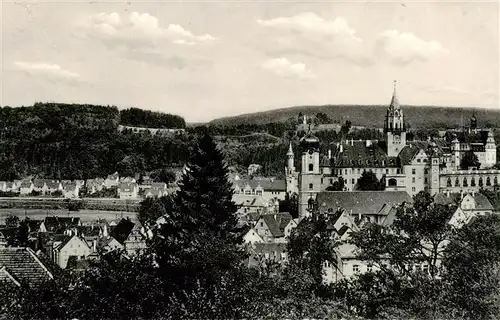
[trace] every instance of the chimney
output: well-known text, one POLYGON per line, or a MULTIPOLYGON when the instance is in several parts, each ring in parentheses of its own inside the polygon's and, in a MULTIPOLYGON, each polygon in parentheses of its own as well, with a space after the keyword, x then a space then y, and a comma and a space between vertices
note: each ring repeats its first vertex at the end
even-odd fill
POLYGON ((332 157, 332 152, 330 148, 328 151, 328 158, 331 159, 332 157))

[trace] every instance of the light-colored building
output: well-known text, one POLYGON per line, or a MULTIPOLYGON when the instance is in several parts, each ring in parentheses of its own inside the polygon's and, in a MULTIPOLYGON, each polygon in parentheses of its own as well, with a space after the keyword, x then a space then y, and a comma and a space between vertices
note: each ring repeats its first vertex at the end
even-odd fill
POLYGON ((118 172, 115 172, 115 173, 108 175, 104 181, 104 187, 107 188, 117 187, 119 183, 119 176, 118 172))
POLYGON ((255 243, 264 243, 264 240, 260 236, 255 229, 251 228, 245 233, 245 234, 243 238, 243 242, 252 244, 255 243))
POLYGON ((485 195, 476 192, 468 193, 452 193, 448 192, 445 194, 437 194, 434 198, 435 203, 447 205, 457 205, 457 209, 450 218, 448 223, 458 228, 470 222, 475 217, 479 216, 490 215, 494 213, 494 209, 492 205, 485 195))
POLYGON ((128 236, 124 242, 124 247, 127 253, 127 255, 131 256, 136 255, 147 248, 146 240, 147 238, 146 230, 144 228, 138 221, 132 229, 128 236))
POLYGON ((79 184, 78 184, 74 182, 63 185, 63 189, 62 192, 64 197, 67 198, 78 198, 79 196, 79 184))
POLYGON ((20 195, 28 195, 32 193, 34 189, 34 186, 32 182, 30 181, 22 181, 20 184, 20 195))
POLYGON ((253 228, 255 231, 265 243, 287 243, 287 238, 293 229, 297 224, 289 213, 277 213, 275 214, 267 214, 263 215, 258 219, 253 228), (287 235, 285 234, 285 230, 289 234, 287 235))
POLYGON ((138 187, 136 183, 120 183, 118 186, 118 194, 120 199, 137 199, 138 197, 138 187))
POLYGON ((100 191, 104 188, 104 185, 105 179, 101 178, 97 178, 93 179, 87 179, 85 183, 86 188, 88 193, 91 194, 93 194, 100 191))
POLYGON ((75 257, 76 260, 83 260, 92 253, 92 249, 83 238, 75 234, 76 235, 65 236, 62 240, 53 242, 53 252, 54 262, 59 265, 64 270, 67 266, 68 261, 71 257, 75 257))
POLYGON ((270 200, 275 199, 284 200, 285 198, 287 188, 286 185, 286 180, 276 179, 263 179, 259 180, 255 179, 238 179, 233 181, 233 186, 235 194, 253 195, 262 196, 264 202, 268 204, 270 200))
MULTIPOLYGON (((303 216, 308 214, 308 208, 312 206, 318 194, 326 189, 342 177, 345 182, 345 190, 354 191, 359 189, 358 181, 365 171, 372 171, 385 186, 385 191, 406 191, 411 197, 424 189, 434 195, 441 192, 478 192, 480 188, 493 189, 500 179, 500 171, 489 168, 496 162, 496 150, 494 137, 491 130, 481 130, 477 128, 477 120, 473 115, 470 127, 452 131, 443 138, 425 141, 407 141, 407 124, 394 87, 393 97, 387 111, 384 125, 385 141, 372 140, 360 141, 349 140, 341 141, 325 154, 320 154, 320 140, 310 132, 300 140, 301 169, 298 175, 299 197, 299 214, 303 216), (480 168, 459 169, 463 154, 468 150, 474 151, 481 164, 480 168)), ((288 162, 293 158, 287 153, 288 162)))

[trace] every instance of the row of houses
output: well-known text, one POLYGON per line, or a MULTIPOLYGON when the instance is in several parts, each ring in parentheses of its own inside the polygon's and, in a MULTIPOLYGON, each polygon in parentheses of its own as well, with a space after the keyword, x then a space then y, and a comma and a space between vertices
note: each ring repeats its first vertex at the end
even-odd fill
MULTIPOLYGON (((411 204, 413 200, 407 192, 401 191, 386 192, 380 191, 366 192, 323 192, 318 194, 317 201, 319 213, 327 217, 328 224, 327 228, 331 232, 332 238, 340 241, 341 245, 336 248, 337 261, 326 261, 323 266, 323 278, 326 283, 334 282, 344 278, 348 278, 360 273, 375 271, 379 268, 357 258, 357 248, 348 242, 350 235, 353 231, 358 231, 367 223, 375 223, 388 226, 392 224, 396 217, 397 208, 402 204, 411 204)), ((250 252, 249 266, 258 266, 266 263, 285 264, 288 260, 286 247, 292 230, 300 224, 301 219, 292 219, 291 215, 287 213, 261 215, 254 223, 250 224, 244 238, 250 252)), ((459 228, 478 216, 495 214, 493 206, 483 194, 473 192, 471 193, 442 193, 434 196, 434 202, 438 204, 455 205, 457 209, 448 218, 448 223, 454 227, 459 228)), ((413 265, 414 269, 425 271, 429 267, 424 263, 413 265)))
MULTIPOLYGON (((79 217, 47 217, 43 220, 27 220, 29 229, 29 241, 30 245, 28 249, 13 248, 8 246, 8 238, 14 235, 17 228, 11 227, 0 228, 0 269, 3 267, 12 269, 12 266, 2 266, 2 255, 11 256, 17 254, 34 261, 38 258, 43 264, 56 269, 82 269, 89 261, 99 259, 103 255, 119 249, 125 257, 132 257, 146 248, 146 241, 151 235, 151 231, 145 228, 138 222, 134 222, 127 218, 114 222, 96 222, 84 225, 79 217)), ((20 280, 24 276, 16 274, 21 271, 9 270, 10 274, 20 280)), ((24 272, 29 273, 27 268, 24 272)))
POLYGON ((143 197, 160 197, 175 191, 176 187, 168 187, 167 183, 159 182, 154 182, 147 177, 144 180, 140 185, 135 177, 119 177, 117 172, 105 178, 99 178, 84 180, 66 180, 36 179, 15 180, 10 182, 0 181, 0 192, 6 192, 17 193, 22 196, 32 195, 35 193, 42 195, 62 196, 66 198, 79 198, 82 188, 85 188, 87 193, 91 195, 101 192, 107 189, 117 189, 117 196, 121 199, 137 199, 143 197))

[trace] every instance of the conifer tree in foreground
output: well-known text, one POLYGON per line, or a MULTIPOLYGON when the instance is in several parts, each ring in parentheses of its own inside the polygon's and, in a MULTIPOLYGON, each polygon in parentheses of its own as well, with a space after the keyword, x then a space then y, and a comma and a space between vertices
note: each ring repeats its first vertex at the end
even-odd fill
POLYGON ((155 244, 155 250, 162 275, 167 277, 169 283, 186 289, 198 281, 205 281, 209 283, 217 282, 219 275, 240 264, 243 258, 243 252, 240 246, 242 238, 236 229, 237 225, 236 206, 232 199, 233 192, 232 186, 228 180, 228 170, 224 162, 223 155, 211 137, 205 134, 200 138, 193 149, 184 174, 180 183, 180 189, 174 197, 174 204, 172 210, 165 215, 166 222, 160 228, 155 244))

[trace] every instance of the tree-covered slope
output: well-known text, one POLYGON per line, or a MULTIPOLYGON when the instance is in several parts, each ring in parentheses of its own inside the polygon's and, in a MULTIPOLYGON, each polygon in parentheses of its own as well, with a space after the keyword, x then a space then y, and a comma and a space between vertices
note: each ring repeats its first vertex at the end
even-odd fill
POLYGON ((61 179, 83 179, 106 175, 116 170, 125 175, 144 172, 177 164, 183 164, 187 156, 188 137, 161 137, 148 134, 120 133, 117 129, 120 119, 120 111, 115 107, 50 103, 38 103, 33 106, 16 108, 6 107, 0 108, 0 180, 10 180, 32 175, 61 179))
MULTIPOLYGON (((323 106, 300 106, 247 114, 213 120, 210 124, 217 125, 260 124, 275 122, 282 122, 287 121, 291 118, 297 119, 299 113, 307 114, 312 116, 318 113, 324 113, 333 120, 342 123, 346 120, 350 120, 353 125, 372 127, 382 127, 385 117, 387 109, 387 105, 325 105, 323 106)), ((500 110, 477 108, 462 108, 446 107, 424 106, 402 106, 406 120, 409 122, 412 128, 420 128, 443 127, 453 128, 461 124, 462 120, 466 125, 474 112, 479 121, 480 126, 500 127, 500 110)))

